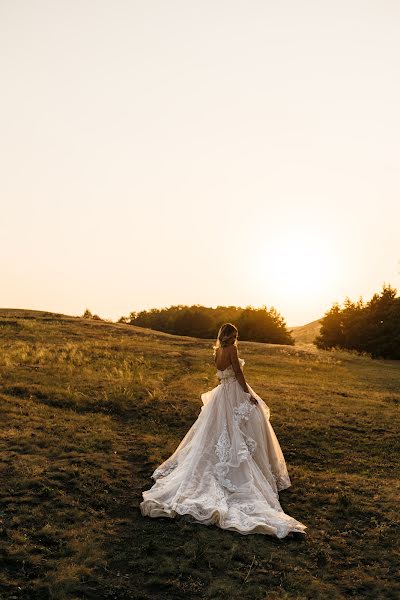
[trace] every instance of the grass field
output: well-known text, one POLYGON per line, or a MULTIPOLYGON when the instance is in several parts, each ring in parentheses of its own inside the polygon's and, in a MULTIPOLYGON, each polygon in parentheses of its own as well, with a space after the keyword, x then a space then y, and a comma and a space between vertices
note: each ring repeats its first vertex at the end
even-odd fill
POLYGON ((368 598, 368 600, 400 598, 399 555, 399 435, 400 361, 379 361, 347 352, 326 352, 305 344, 292 347, 239 342, 239 352, 246 362, 244 370, 249 383, 271 408, 271 421, 285 456, 293 486, 280 494, 282 509, 308 526, 306 536, 280 540, 259 534, 247 536, 178 519, 151 519, 140 516, 141 492, 152 485, 151 472, 172 453, 201 410, 200 394, 218 384, 212 358, 212 341, 179 337, 125 325, 100 322, 38 312, 4 310, 0 312, 0 346, 1 476, 0 537, 1 551, 0 598, 8 600, 85 599, 208 599, 279 600, 368 598))

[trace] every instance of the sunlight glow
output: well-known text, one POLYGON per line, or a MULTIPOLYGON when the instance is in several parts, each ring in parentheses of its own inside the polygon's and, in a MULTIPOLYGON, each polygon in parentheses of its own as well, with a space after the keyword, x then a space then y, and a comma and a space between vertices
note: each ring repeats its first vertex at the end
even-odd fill
POLYGON ((262 246, 260 246, 253 262, 253 275, 258 281, 258 285, 261 289, 274 295, 295 302, 320 298, 333 289, 340 274, 338 253, 324 236, 313 230, 307 230, 307 227, 301 227, 301 232, 292 230, 282 231, 280 235, 276 235, 262 246))

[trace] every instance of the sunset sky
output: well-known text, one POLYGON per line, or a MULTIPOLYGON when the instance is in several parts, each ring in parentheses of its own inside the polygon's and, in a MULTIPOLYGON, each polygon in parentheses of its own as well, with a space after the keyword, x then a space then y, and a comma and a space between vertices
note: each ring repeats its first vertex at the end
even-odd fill
POLYGON ((0 0, 0 165, 0 193, 1 307, 29 308, 81 315, 86 309, 113 320, 134 310, 178 304, 275 306, 291 327, 319 318, 335 301, 342 302, 346 296, 368 300, 385 282, 400 290, 400 3, 393 0, 360 1, 146 0, 0 0))

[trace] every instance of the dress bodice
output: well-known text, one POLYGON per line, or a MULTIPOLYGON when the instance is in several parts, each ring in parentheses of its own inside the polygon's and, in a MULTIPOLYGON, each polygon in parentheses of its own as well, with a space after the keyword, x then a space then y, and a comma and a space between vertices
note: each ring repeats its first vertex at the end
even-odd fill
MULTIPOLYGON (((235 378, 236 380, 236 376, 233 370, 233 369, 232 365, 228 365, 230 366, 223 370, 221 370, 217 369, 217 375, 220 380, 235 378)), ((239 362, 242 368, 245 363, 244 359, 240 358, 239 357, 239 362)))

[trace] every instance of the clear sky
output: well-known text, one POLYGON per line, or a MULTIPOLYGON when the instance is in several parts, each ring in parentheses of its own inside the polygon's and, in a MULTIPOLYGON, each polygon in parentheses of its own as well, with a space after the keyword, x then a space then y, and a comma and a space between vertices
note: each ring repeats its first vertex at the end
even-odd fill
POLYGON ((387 282, 400 291, 400 3, 395 0, 289 0, 280 2, 269 0, 0 0, 0 193, 1 307, 40 309, 79 315, 87 308, 105 318, 115 319, 134 310, 178 304, 274 306, 292 327, 321 317, 334 301, 368 299, 387 282))

